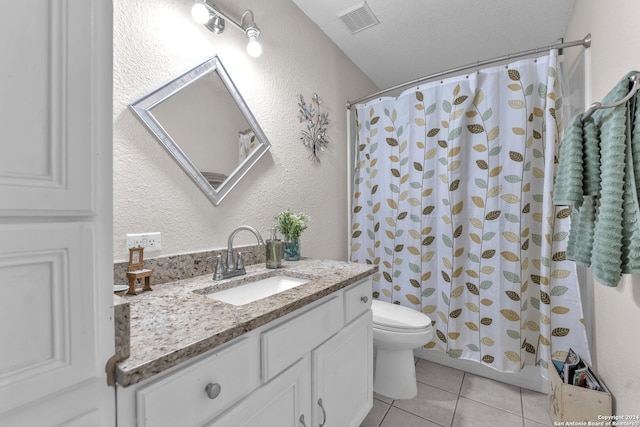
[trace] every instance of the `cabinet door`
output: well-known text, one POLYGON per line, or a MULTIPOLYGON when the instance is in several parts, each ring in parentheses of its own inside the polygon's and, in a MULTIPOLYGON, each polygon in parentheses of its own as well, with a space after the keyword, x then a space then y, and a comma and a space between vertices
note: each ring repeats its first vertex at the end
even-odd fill
POLYGON ((350 324, 338 334, 312 352, 312 406, 313 426, 334 427, 358 427, 372 407, 373 387, 373 356, 372 315, 370 309, 350 324))
POLYGON ((309 392, 309 358, 305 357, 269 382, 258 389, 209 425, 209 427, 264 427, 268 426, 287 427, 310 427, 309 392))

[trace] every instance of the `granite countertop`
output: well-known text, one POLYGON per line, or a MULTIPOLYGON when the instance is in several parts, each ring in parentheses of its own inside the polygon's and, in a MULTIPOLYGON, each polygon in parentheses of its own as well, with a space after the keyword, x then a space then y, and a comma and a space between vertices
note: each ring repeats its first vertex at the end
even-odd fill
POLYGON ((117 305, 128 302, 128 310, 116 310, 116 316, 120 313, 128 314, 128 319, 117 319, 116 342, 118 342, 118 328, 123 334, 129 333, 130 339, 126 340, 130 347, 126 349, 116 349, 117 354, 129 354, 128 358, 120 362, 116 368, 116 382, 122 386, 130 386, 235 338, 373 274, 377 270, 375 266, 329 260, 303 259, 293 262, 283 261, 283 268, 275 270, 265 268, 264 264, 246 266, 247 275, 214 282, 210 274, 153 286, 153 291, 117 297, 117 305), (274 273, 309 279, 307 283, 272 296, 241 306, 236 306, 214 300, 204 295, 216 289, 224 289, 240 282, 249 282, 274 273))

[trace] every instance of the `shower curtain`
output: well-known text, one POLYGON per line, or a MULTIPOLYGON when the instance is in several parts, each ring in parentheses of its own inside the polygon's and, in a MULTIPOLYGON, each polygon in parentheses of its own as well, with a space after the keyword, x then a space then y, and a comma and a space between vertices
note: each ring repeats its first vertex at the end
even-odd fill
POLYGON ((563 360, 570 346, 588 361, 589 355, 574 263, 564 260, 570 220, 568 208, 553 206, 551 198, 562 126, 561 118, 562 100, 556 50, 548 56, 491 68, 409 89, 396 98, 387 97, 356 106, 356 160, 353 185, 351 261, 376 264, 379 270, 374 277, 374 297, 425 312, 433 320, 434 338, 424 347, 445 352, 451 357, 476 361, 503 372, 517 372, 527 364, 538 364, 545 378, 550 357, 563 360))

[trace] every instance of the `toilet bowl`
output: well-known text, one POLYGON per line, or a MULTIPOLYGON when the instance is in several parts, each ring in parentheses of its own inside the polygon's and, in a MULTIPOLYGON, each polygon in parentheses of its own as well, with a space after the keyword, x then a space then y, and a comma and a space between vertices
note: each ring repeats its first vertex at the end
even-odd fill
POLYGON ((374 392, 395 399, 411 399, 417 395, 417 388, 413 349, 423 346, 430 341, 433 335, 431 320, 427 315, 412 309, 395 304, 374 300, 372 300, 374 355, 374 392))

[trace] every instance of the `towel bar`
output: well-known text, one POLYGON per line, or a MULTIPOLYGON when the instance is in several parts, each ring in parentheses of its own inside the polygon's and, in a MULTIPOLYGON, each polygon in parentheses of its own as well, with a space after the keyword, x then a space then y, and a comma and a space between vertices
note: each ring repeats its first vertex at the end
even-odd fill
POLYGON ((599 102, 592 103, 590 107, 583 115, 580 121, 584 122, 597 110, 601 109, 612 108, 622 104, 628 101, 640 88, 640 73, 637 73, 629 77, 630 82, 633 82, 633 86, 627 95, 622 99, 612 104, 607 105, 603 105, 599 102))

